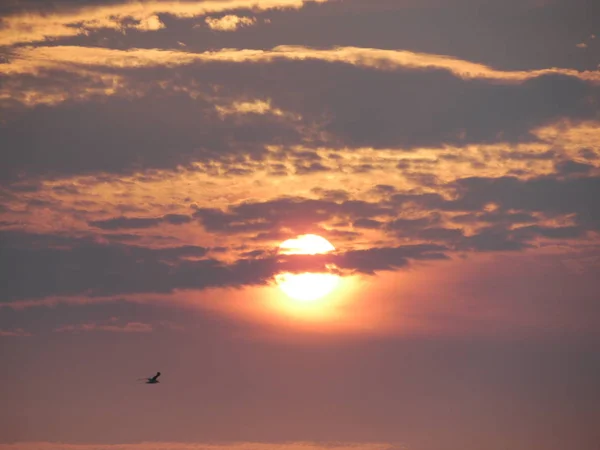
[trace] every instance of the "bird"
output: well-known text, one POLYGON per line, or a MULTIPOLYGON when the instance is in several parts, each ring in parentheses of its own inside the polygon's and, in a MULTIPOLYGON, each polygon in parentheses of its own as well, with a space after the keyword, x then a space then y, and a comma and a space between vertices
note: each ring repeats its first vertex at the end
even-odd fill
POLYGON ((155 384, 159 383, 158 378, 161 374, 161 372, 157 372, 153 377, 139 379, 141 382, 141 380, 145 380, 145 383, 148 384, 155 384))

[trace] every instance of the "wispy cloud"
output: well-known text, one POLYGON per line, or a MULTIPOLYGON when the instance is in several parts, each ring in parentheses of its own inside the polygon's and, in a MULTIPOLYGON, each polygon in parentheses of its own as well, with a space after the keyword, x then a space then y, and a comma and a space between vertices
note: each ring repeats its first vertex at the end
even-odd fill
POLYGON ((576 43, 576 48, 587 49, 590 45, 595 43, 594 40, 596 39, 596 35, 591 33, 588 37, 577 44, 576 43))
POLYGON ((33 335, 29 332, 21 328, 17 328, 13 329, 0 329, 0 337, 24 337, 31 336, 33 335))
POLYGON ((155 49, 139 49, 121 50, 96 47, 63 46, 41 47, 26 46, 14 50, 11 62, 0 66, 0 73, 34 73, 43 68, 67 68, 66 64, 76 67, 92 66, 122 68, 132 68, 187 65, 196 62, 267 62, 279 59, 296 60, 317 60, 341 63, 387 71, 403 69, 441 69, 449 71, 459 78, 466 79, 484 79, 493 81, 520 83, 543 75, 554 74, 569 76, 596 83, 600 83, 600 70, 580 71, 572 69, 550 68, 537 70, 519 71, 498 70, 485 65, 448 56, 415 52, 404 50, 390 50, 354 47, 339 47, 324 49, 285 45, 275 47, 269 50, 243 49, 226 49, 200 53, 155 49))
POLYGON ((79 324, 64 325, 54 329, 55 332, 67 332, 71 333, 88 332, 106 332, 129 333, 146 333, 154 331, 152 325, 146 323, 136 322, 119 323, 118 318, 112 318, 104 322, 91 322, 79 324))

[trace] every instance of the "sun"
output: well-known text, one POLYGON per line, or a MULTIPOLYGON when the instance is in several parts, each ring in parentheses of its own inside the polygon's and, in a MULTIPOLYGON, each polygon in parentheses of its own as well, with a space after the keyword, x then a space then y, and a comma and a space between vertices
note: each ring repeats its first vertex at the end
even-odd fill
POLYGON ((287 295, 295 300, 304 301, 313 301, 322 298, 335 289, 339 282, 339 276, 334 274, 322 273, 304 273, 298 274, 284 273, 276 275, 276 281, 281 290, 287 295))
MULTIPOLYGON (((292 299, 305 302, 309 302, 321 299, 334 290, 337 286, 340 280, 338 275, 330 273, 311 273, 307 272, 298 274, 288 273, 277 274, 275 278, 278 285, 283 292, 292 299)), ((312 234, 299 236, 295 239, 289 239, 280 244, 279 249, 279 254, 297 254, 310 255, 327 253, 335 250, 334 246, 324 238, 320 236, 312 234)))
POLYGON ((335 250, 335 247, 326 239, 320 236, 312 234, 308 234, 302 235, 294 239, 289 239, 281 243, 279 247, 280 254, 308 254, 310 255, 327 253, 335 250))

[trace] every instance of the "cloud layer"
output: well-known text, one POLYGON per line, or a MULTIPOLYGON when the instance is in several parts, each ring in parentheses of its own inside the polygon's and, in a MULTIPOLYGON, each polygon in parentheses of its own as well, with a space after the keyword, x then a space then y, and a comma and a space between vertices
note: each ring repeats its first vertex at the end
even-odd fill
MULTIPOLYGON (((345 39, 344 28, 334 27, 356 13, 365 19, 424 14, 423 6, 326 2, 237 0, 224 2, 91 2, 84 7, 68 4, 48 10, 36 1, 8 8, 0 35, 2 50, 0 101, 4 105, 0 126, 0 186, 1 264, 10 281, 3 286, 3 301, 22 305, 63 296, 111 297, 270 285, 279 271, 333 270, 345 276, 405 270, 416 264, 482 255, 553 251, 593 251, 597 243, 600 214, 594 200, 599 192, 600 158, 598 127, 600 72, 583 64, 519 67, 469 60, 463 53, 424 51, 423 47, 399 48, 365 39, 354 43, 345 39), (336 244, 335 254, 314 257, 278 256, 275 250, 280 241, 304 233, 319 233, 336 244), (316 29, 328 23, 341 44, 294 40, 292 31, 313 17, 316 29), (290 40, 272 40, 280 25, 290 27, 290 40), (195 45, 192 32, 213 40, 195 45)), ((446 7, 431 3, 436 14, 446 7)))

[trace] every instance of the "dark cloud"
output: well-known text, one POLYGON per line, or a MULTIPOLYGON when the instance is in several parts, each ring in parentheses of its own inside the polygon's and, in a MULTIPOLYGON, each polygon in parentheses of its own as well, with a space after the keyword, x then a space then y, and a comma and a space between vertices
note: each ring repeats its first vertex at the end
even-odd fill
POLYGON ((111 219, 94 221, 88 222, 91 226, 107 230, 128 229, 137 229, 154 227, 162 222, 162 218, 135 218, 119 217, 111 219))
POLYGON ((515 238, 511 232, 505 229, 494 227, 489 227, 474 235, 462 237, 458 244, 458 250, 471 250, 481 252, 510 251, 516 251, 525 249, 532 246, 515 238))
POLYGON ((263 95, 271 97, 278 108, 298 112, 304 117, 329 118, 321 127, 331 134, 333 140, 349 146, 371 146, 376 148, 429 146, 436 147, 446 144, 483 143, 502 141, 529 141, 535 138, 529 133, 532 129, 565 117, 577 120, 594 118, 597 110, 589 101, 590 97, 598 97, 598 89, 578 79, 560 75, 544 75, 519 84, 504 84, 478 80, 462 80, 443 70, 411 70, 379 71, 342 64, 316 61, 293 62, 282 61, 271 65, 270 77, 288 81, 267 86, 256 77, 257 66, 240 67, 250 89, 256 89, 263 95), (302 99, 285 87, 286 83, 303 93, 302 99), (318 80, 306 73, 319 73, 318 80))
POLYGON ((380 184, 378 184, 372 188, 372 191, 380 195, 389 194, 387 195, 397 192, 397 188, 395 186, 380 184))
POLYGON ((480 222, 491 223, 497 223, 513 224, 537 222, 537 219, 532 215, 525 212, 510 212, 498 210, 499 211, 491 211, 473 214, 466 214, 453 217, 452 221, 456 223, 476 223, 480 222))
POLYGON ((157 249, 114 243, 103 244, 91 239, 75 239, 63 237, 33 235, 16 232, 1 232, 2 254, 0 258, 0 267, 8 282, 2 285, 2 297, 6 300, 42 297, 52 295, 110 295, 147 292, 169 292, 176 288, 199 288, 226 286, 230 287, 265 283, 273 271, 268 269, 272 262, 253 262, 242 260, 230 266, 213 259, 204 259, 209 249, 195 246, 185 246, 157 249))
POLYGON ((334 202, 349 200, 350 196, 348 192, 342 189, 335 189, 333 190, 329 189, 325 189, 318 187, 314 187, 316 188, 311 189, 312 192, 319 195, 321 199, 325 200, 336 201, 334 202))
POLYGON ((596 70, 597 61, 592 56, 574 52, 573 43, 598 29, 597 18, 600 13, 600 6, 593 0, 514 1, 492 2, 485 0, 460 0, 451 2, 440 0, 412 1, 378 0, 346 0, 342 2, 330 2, 323 5, 310 5, 295 14, 270 13, 274 23, 266 30, 253 30, 246 38, 250 43, 262 37, 268 31, 274 36, 285 34, 287 44, 319 46, 356 46, 391 49, 403 48, 418 52, 451 55, 507 70, 523 70, 547 67, 575 67, 581 70, 596 70), (306 34, 307 21, 311 27, 311 33, 306 34))
POLYGON ((547 176, 522 180, 515 177, 506 176, 496 178, 474 177, 460 179, 447 186, 455 191, 456 199, 448 200, 438 194, 395 194, 390 196, 387 205, 398 207, 410 205, 429 210, 456 212, 468 212, 483 211, 486 206, 492 204, 498 207, 497 211, 457 217, 458 222, 469 221, 473 218, 489 222, 510 222, 519 223, 528 221, 531 213, 538 212, 551 216, 574 214, 581 226, 594 228, 600 226, 600 209, 597 199, 600 194, 600 177, 556 178, 552 176, 547 176))
POLYGON ((563 175, 582 174, 586 174, 590 172, 594 167, 593 165, 585 164, 570 160, 560 161, 555 164, 557 172, 563 175))
POLYGON ((597 159, 598 156, 597 156, 596 152, 591 149, 587 148, 586 148, 579 150, 579 155, 583 158, 587 159, 588 160, 593 160, 597 159))
POLYGON ((181 214, 168 214, 164 216, 163 215, 163 220, 168 223, 170 224, 177 225, 189 223, 192 220, 190 216, 181 214))
POLYGON ((311 163, 300 163, 296 164, 295 169, 295 173, 300 174, 306 174, 318 172, 324 172, 332 170, 319 162, 313 162, 311 163))
POLYGON ((174 168, 193 162, 219 161, 236 154, 250 155, 258 161, 265 152, 265 146, 271 144, 298 143, 298 132, 273 115, 254 115, 243 122, 218 115, 213 103, 172 92, 156 90, 134 100, 110 97, 100 102, 64 103, 53 107, 41 106, 22 111, 0 125, 0 146, 5 149, 0 158, 0 177, 12 179, 23 174, 53 176, 68 174, 109 172, 122 173, 158 168, 174 168))
POLYGON ((395 247, 377 248, 379 247, 361 250, 352 250, 344 252, 319 255, 287 255, 279 257, 279 270, 294 272, 304 272, 319 269, 325 271, 329 271, 332 264, 343 273, 351 273, 374 274, 378 271, 387 271, 399 269, 409 265, 411 259, 418 260, 443 260, 449 257, 444 253, 449 249, 443 245, 427 244, 419 244, 395 247))
POLYGON ((112 242, 126 242, 137 241, 141 239, 140 235, 133 234, 119 233, 115 233, 111 234, 103 234, 102 238, 112 242))
POLYGON ((400 235, 404 232, 410 232, 415 230, 420 229, 439 223, 441 219, 439 214, 436 213, 423 217, 411 219, 405 218, 398 218, 386 225, 389 230, 397 231, 400 235))
POLYGON ((383 270, 393 270, 408 265, 411 259, 420 260, 446 259, 445 247, 438 245, 411 245, 394 248, 376 248, 365 250, 357 250, 325 255, 304 255, 270 256, 260 251, 246 252, 244 258, 228 264, 218 260, 205 258, 209 249, 193 246, 187 246, 157 249, 114 243, 102 244, 87 238, 76 239, 54 236, 33 235, 19 232, 0 232, 2 251, 0 258, 0 269, 8 282, 2 284, 2 301, 10 301, 58 295, 82 295, 97 296, 139 293, 167 293, 177 289, 203 289, 213 287, 237 287, 266 284, 279 272, 329 271, 329 264, 335 264, 342 272, 356 272, 371 274, 383 270))
POLYGON ((373 229, 377 229, 381 227, 382 227, 383 223, 379 221, 371 219, 366 218, 362 218, 357 220, 353 223, 353 227, 358 228, 373 229))
POLYGON ((560 237, 558 232, 555 236, 551 236, 553 229, 539 228, 532 227, 528 232, 513 231, 509 227, 510 223, 503 223, 481 229, 476 233, 467 235, 462 228, 449 228, 441 226, 428 226, 427 220, 414 220, 401 229, 392 230, 400 237, 407 238, 419 241, 430 242, 446 245, 449 250, 460 251, 490 252, 523 250, 533 246, 527 242, 537 237, 560 237), (544 229, 548 233, 543 233, 544 229))
POLYGON ((263 250, 251 250, 253 251, 244 252, 239 256, 242 256, 244 258, 256 258, 265 255, 266 252, 263 250))
POLYGON ((456 183, 460 197, 453 201, 443 202, 439 205, 444 209, 470 211, 482 209, 487 203, 494 203, 505 209, 556 214, 577 214, 578 220, 582 225, 596 227, 600 226, 600 210, 597 199, 600 194, 600 177, 592 177, 560 179, 549 177, 544 177, 522 180, 513 177, 485 178, 474 177, 460 180, 456 183))
POLYGON ((132 229, 141 229, 154 227, 162 223, 167 223, 177 225, 183 224, 191 222, 192 218, 190 216, 178 214, 169 214, 164 216, 152 218, 120 217, 104 220, 90 221, 89 225, 102 229, 107 230, 132 229))
POLYGON ((554 239, 573 239, 581 237, 585 231, 580 227, 575 226, 555 227, 547 227, 535 225, 523 227, 513 230, 513 235, 525 239, 537 236, 554 239))
MULTIPOLYGON (((552 150, 548 150, 543 152, 531 152, 523 151, 512 150, 508 151, 501 151, 500 154, 503 159, 505 158, 507 159, 523 161, 536 160, 553 160, 557 156, 556 151, 552 150)), ((449 156, 454 156, 452 155, 446 155, 449 156)))
POLYGON ((371 274, 383 270, 393 270, 404 267, 409 264, 410 259, 423 260, 441 260, 449 258, 445 253, 449 248, 440 245, 426 244, 419 245, 409 245, 392 248, 374 248, 362 250, 356 250, 345 253, 336 262, 339 268, 354 270, 362 273, 371 274))
POLYGON ((428 241, 439 241, 451 243, 454 243, 464 238, 463 230, 459 229, 455 229, 440 227, 432 227, 428 228, 413 230, 407 234, 420 238, 428 241))

